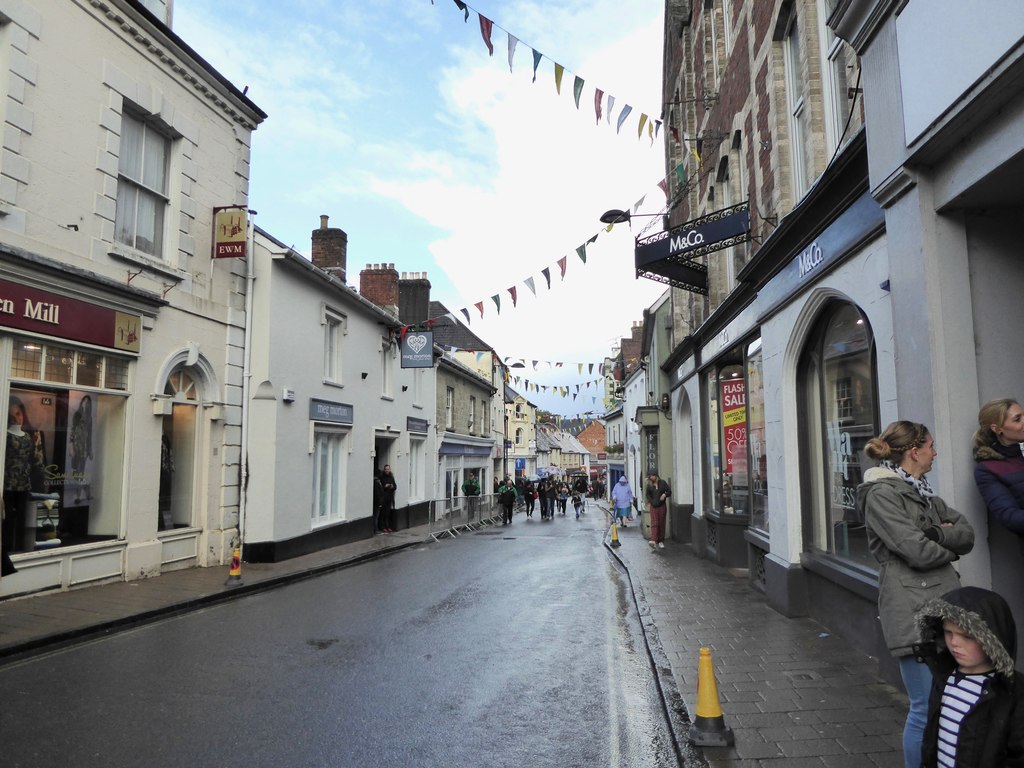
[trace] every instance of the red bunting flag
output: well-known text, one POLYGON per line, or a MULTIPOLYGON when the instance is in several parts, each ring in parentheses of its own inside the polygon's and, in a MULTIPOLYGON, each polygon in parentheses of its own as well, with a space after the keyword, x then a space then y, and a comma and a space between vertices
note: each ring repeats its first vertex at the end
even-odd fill
POLYGON ((513 303, 513 306, 516 307, 517 303, 517 290, 515 286, 508 288, 508 292, 510 293, 513 303))
POLYGON ((568 258, 564 256, 558 260, 558 264, 560 268, 561 272, 561 277, 563 281, 566 273, 566 258, 568 258))
POLYGON ((477 308, 480 313, 481 318, 483 318, 484 314, 484 308, 482 300, 481 302, 478 302, 473 305, 477 308))
POLYGON ((479 16, 479 23, 482 37, 485 44, 489 51, 489 55, 493 56, 494 49, 490 38, 491 38, 493 23, 490 19, 478 14, 479 16))
POLYGON ((600 89, 595 89, 594 104, 596 119, 596 123, 599 124, 602 116, 602 104, 604 92, 600 89))

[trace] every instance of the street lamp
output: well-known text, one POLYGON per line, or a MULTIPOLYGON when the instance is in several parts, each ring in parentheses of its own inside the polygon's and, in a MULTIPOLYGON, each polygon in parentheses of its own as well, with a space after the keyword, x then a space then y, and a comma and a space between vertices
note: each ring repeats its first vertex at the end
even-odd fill
POLYGON ((647 217, 659 217, 666 216, 667 213, 644 214, 631 212, 618 209, 611 209, 600 215, 600 222, 607 224, 612 224, 629 223, 631 218, 640 216, 647 217))

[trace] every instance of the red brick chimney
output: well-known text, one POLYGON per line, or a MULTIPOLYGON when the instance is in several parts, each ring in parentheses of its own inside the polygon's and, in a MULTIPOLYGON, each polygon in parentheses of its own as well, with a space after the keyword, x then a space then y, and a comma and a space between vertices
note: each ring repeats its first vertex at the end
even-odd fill
POLYGON ((398 315, 399 299, 399 276, 393 264, 383 264, 367 264, 365 269, 360 272, 360 284, 359 291, 362 296, 393 314, 398 315))
POLYGON ((347 244, 347 234, 339 228, 328 227, 328 215, 320 215, 320 228, 312 230, 311 236, 312 244, 312 261, 314 265, 339 278, 343 284, 346 278, 347 244))

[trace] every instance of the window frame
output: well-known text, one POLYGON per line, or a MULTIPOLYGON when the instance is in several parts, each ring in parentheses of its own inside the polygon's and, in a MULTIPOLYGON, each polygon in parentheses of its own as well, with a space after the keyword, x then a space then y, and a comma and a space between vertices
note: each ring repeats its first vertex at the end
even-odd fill
POLYGON ((351 433, 350 429, 323 422, 313 422, 312 460, 313 458, 312 474, 311 527, 315 529, 347 520, 347 496, 346 492, 348 475, 348 443, 351 433), (336 444, 331 457, 337 460, 328 467, 332 470, 332 498, 338 502, 326 514, 320 512, 322 505, 321 487, 322 475, 322 457, 320 449, 321 440, 329 440, 336 444))
POLYGON ((174 137, 168 129, 151 116, 147 116, 141 111, 126 105, 121 114, 121 150, 118 157, 117 188, 115 195, 114 241, 163 263, 167 261, 166 249, 168 214, 170 210, 170 184, 171 164, 174 147, 174 137), (139 178, 133 177, 125 166, 127 161, 124 148, 127 143, 125 134, 134 124, 139 127, 140 157, 139 178), (158 138, 163 144, 161 179, 163 189, 156 189, 145 178, 149 170, 147 150, 158 138), (153 203, 154 216, 151 222, 153 233, 152 249, 140 244, 140 200, 147 200, 153 203), (125 238, 122 231, 129 227, 125 212, 130 202, 133 209, 130 218, 130 239, 125 238), (129 192, 133 195, 131 202, 126 198, 129 192))
POLYGON ((343 362, 344 338, 348 332, 346 314, 330 307, 325 304, 322 308, 322 315, 321 322, 324 327, 323 372, 323 384, 343 385, 344 366, 343 362))

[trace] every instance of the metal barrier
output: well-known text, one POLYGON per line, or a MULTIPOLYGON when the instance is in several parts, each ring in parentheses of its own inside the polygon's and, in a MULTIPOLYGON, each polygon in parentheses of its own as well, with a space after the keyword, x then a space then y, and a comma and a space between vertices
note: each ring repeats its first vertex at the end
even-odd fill
POLYGON ((448 499, 438 499, 430 501, 429 535, 435 541, 447 536, 454 537, 464 532, 476 530, 482 527, 495 524, 501 517, 500 507, 494 494, 487 494, 474 497, 461 496, 448 499))

